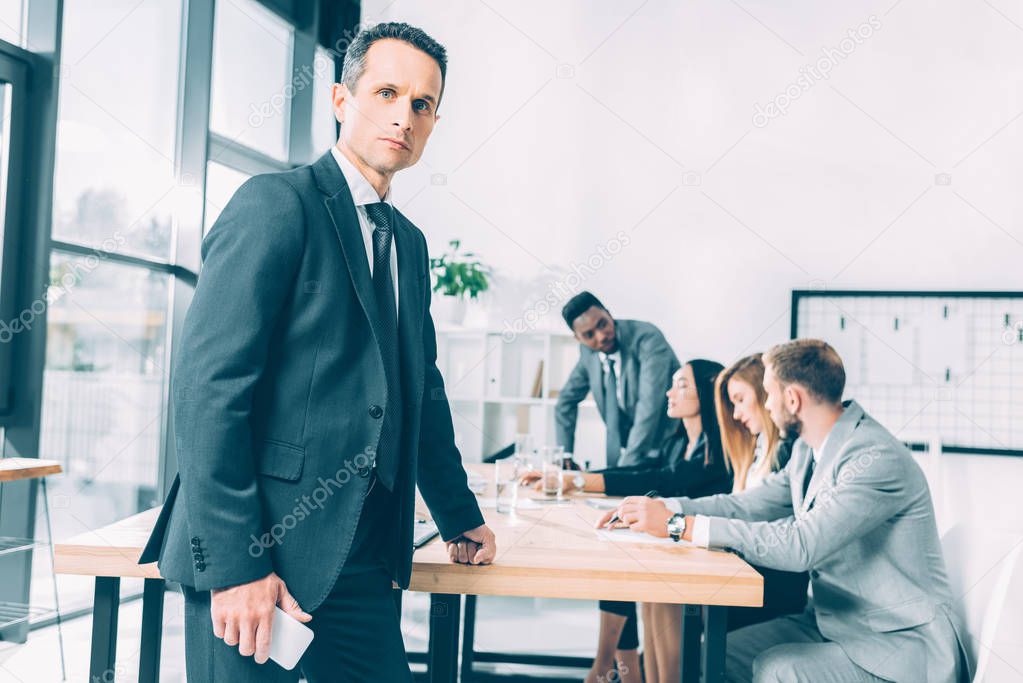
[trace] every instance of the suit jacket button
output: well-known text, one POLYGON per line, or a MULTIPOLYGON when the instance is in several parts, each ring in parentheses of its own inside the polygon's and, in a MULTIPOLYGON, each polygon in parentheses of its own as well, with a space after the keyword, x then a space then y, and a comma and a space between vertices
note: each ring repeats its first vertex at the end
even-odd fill
POLYGON ((381 418, 384 413, 383 409, 378 405, 374 404, 369 407, 369 414, 372 418, 377 419, 381 418))
POLYGON ((197 562, 196 565, 196 570, 200 572, 204 572, 206 566, 204 562, 197 562))
POLYGON ((200 538, 196 536, 191 538, 191 544, 194 546, 198 546, 200 543, 200 538))
POLYGON ((819 578, 819 572, 816 570, 811 570, 810 574, 811 578, 815 580, 819 578))

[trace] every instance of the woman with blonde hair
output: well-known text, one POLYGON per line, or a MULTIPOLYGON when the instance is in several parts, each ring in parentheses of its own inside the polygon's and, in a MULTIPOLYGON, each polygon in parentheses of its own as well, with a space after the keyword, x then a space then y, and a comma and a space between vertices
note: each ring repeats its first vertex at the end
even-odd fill
POLYGON ((770 474, 783 468, 787 462, 791 444, 782 444, 779 431, 767 412, 765 405, 766 394, 763 388, 764 368, 760 352, 738 360, 718 375, 715 388, 715 402, 726 466, 733 475, 733 493, 757 486, 770 474))
MULTIPOLYGON (((762 354, 756 353, 738 360, 718 375, 715 388, 715 404, 722 442, 724 463, 733 476, 732 494, 758 486, 768 477, 784 468, 788 463, 794 438, 782 439, 765 406, 766 392, 763 386, 764 370, 762 354)), ((764 606, 760 608, 728 608, 728 629, 732 630, 785 615, 802 612, 807 602, 808 573, 787 572, 754 566, 764 579, 764 606)))

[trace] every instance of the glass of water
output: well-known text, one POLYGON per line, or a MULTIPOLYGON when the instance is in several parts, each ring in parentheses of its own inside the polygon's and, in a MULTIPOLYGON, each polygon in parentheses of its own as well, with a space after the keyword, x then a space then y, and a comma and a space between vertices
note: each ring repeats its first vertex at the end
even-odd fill
POLYGON ((560 446, 547 446, 541 449, 541 473, 542 489, 545 496, 561 498, 563 492, 563 468, 564 448, 560 446))
POLYGON ((494 461, 495 483, 495 505, 497 512, 513 512, 516 506, 519 480, 523 473, 522 460, 517 454, 494 461))

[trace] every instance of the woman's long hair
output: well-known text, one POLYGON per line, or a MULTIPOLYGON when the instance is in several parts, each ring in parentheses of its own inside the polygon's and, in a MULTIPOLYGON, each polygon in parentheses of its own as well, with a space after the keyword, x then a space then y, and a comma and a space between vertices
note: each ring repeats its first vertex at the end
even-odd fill
POLYGON ((695 387, 700 407, 700 417, 706 445, 704 456, 704 466, 708 465, 717 458, 716 454, 722 452, 721 434, 715 409, 715 381, 719 374, 725 368, 718 362, 702 359, 692 359, 687 364, 692 370, 695 382, 695 387))
POLYGON ((735 491, 744 490, 747 475, 753 462, 757 437, 734 419, 734 405, 728 394, 728 383, 733 377, 752 386, 756 397, 756 406, 766 439, 766 456, 761 466, 767 473, 777 468, 777 452, 780 439, 778 430, 765 407, 766 392, 763 387, 764 369, 762 354, 758 353, 740 359, 717 376, 715 395, 716 414, 720 429, 725 464, 729 470, 734 471, 735 491))

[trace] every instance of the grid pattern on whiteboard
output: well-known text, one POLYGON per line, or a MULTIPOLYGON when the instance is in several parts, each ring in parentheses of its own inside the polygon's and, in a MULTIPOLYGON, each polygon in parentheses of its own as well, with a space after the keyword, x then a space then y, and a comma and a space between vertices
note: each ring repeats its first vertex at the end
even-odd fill
POLYGON ((843 359, 847 372, 846 398, 855 398, 866 410, 904 441, 927 443, 938 438, 947 450, 988 451, 1023 455, 1023 293, 854 292, 794 291, 792 336, 821 338, 833 345, 843 359))

